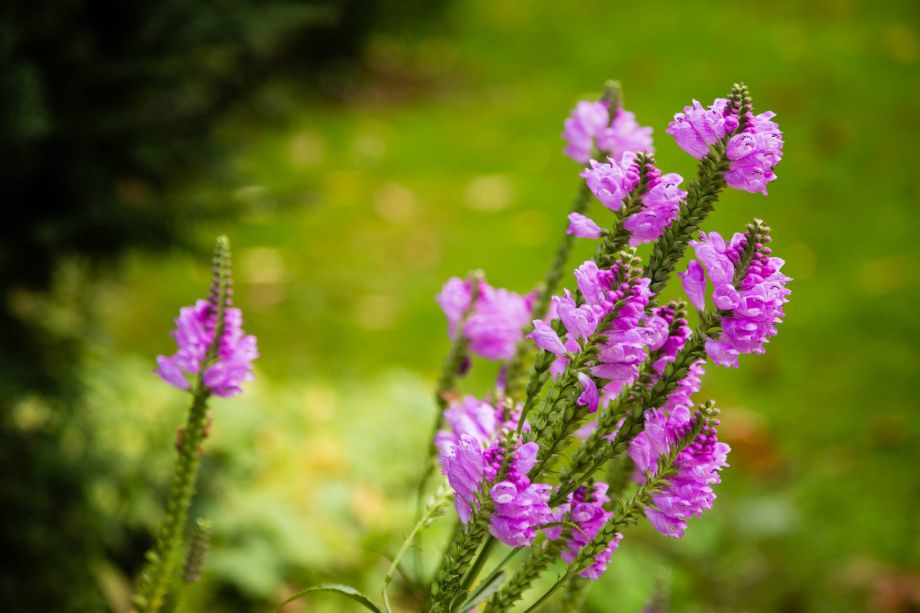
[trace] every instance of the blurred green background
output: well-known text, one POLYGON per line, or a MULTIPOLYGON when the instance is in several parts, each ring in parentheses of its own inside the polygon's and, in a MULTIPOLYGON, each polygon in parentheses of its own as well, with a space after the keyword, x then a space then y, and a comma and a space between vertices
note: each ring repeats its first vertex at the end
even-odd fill
MULTIPOLYGON (((766 355, 743 358, 740 370, 711 369, 702 393, 724 407, 724 438, 734 447, 716 505, 676 543, 643 526, 631 530, 588 602, 591 611, 639 611, 656 594, 667 596, 672 611, 920 611, 920 416, 913 388, 918 379, 920 184, 915 155, 920 136, 920 7, 914 2, 633 3, 457 0, 450 2, 221 2, 206 6, 175 1, 128 4, 113 13, 92 2, 10 3, 0 21, 3 235, 0 481, 3 555, 0 599, 8 610, 126 610, 135 573, 162 508, 186 397, 151 376, 155 354, 173 352, 169 331, 178 308, 205 294, 211 240, 223 231, 233 240, 238 303, 261 348, 256 381, 238 398, 217 402, 194 515, 211 518, 216 532, 205 577, 185 595, 189 610, 263 611, 299 587, 326 580, 352 584, 376 597, 389 559, 412 524, 414 488, 434 408, 431 391, 449 341, 433 297, 447 277, 482 267, 493 284, 525 292, 543 277, 578 182, 577 165, 561 155, 561 122, 578 99, 598 97, 605 78, 622 80, 627 107, 655 131, 659 167, 692 177, 695 163, 663 132, 672 115, 693 98, 708 102, 742 79, 750 86, 757 110, 774 110, 785 134, 785 155, 768 198, 729 190, 705 228, 731 234, 756 215, 774 227, 774 248, 795 280, 787 317, 766 355)), ((495 368, 477 362, 465 389, 483 393, 495 368)), ((300 611, 352 610, 331 596, 317 596, 300 611)), ((437 556, 448 521, 422 541, 427 557, 437 556)))

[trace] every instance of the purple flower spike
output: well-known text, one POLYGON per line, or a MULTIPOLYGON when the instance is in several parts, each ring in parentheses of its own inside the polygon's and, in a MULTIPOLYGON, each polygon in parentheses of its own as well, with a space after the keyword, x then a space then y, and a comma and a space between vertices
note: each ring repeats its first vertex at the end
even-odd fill
POLYGON ((576 403, 580 406, 587 406, 589 414, 596 412, 599 404, 599 397, 596 385, 592 377, 584 373, 580 372, 576 375, 583 388, 582 394, 578 398, 576 403))
POLYGON ((552 489, 550 485, 539 483, 532 483, 526 474, 535 467, 539 446, 534 442, 530 442, 518 448, 514 453, 509 469, 506 480, 494 485, 490 491, 490 495, 496 510, 490 519, 489 532, 502 543, 514 547, 526 547, 531 545, 539 528, 552 520, 553 513, 547 503, 552 489))
POLYGON ((705 108, 695 99, 691 106, 684 107, 684 113, 677 113, 665 132, 674 136, 677 143, 683 150, 698 159, 703 157, 709 152, 709 146, 714 144, 738 127, 737 115, 730 112, 728 100, 719 98, 709 108, 705 108))
POLYGON ((623 200, 638 183, 640 178, 639 169, 635 153, 629 152, 623 155, 619 161, 610 160, 609 163, 599 163, 594 160, 590 160, 590 168, 584 170, 579 176, 585 179, 589 188, 602 204, 614 212, 619 211, 623 200))
POLYGON ((603 230, 599 225, 585 215, 573 212, 569 214, 568 218, 570 223, 566 230, 567 234, 582 238, 596 239, 601 237, 603 230))
POLYGON ((729 170, 725 175, 726 184, 730 187, 750 192, 767 194, 766 185, 777 178, 773 170, 783 156, 783 138, 777 124, 771 120, 775 114, 768 111, 756 116, 748 115, 748 121, 744 131, 730 138, 725 154, 731 161, 729 170))
MULTIPOLYGON (((581 486, 569 495, 567 501, 558 508, 556 514, 557 521, 567 518, 578 526, 578 530, 571 530, 568 540, 560 556, 566 563, 571 563, 583 547, 593 540, 612 514, 603 507, 610 500, 607 494, 608 484, 599 481, 590 489, 581 486)), ((606 548, 597 555, 591 565, 579 574, 580 576, 596 581, 605 571, 613 553, 618 547, 622 537, 622 533, 615 533, 614 539, 609 542, 606 548)), ((544 530, 547 537, 552 540, 558 539, 562 532, 561 527, 544 530)))
MULTIPOLYGON (((727 466, 726 457, 731 448, 717 440, 715 428, 718 420, 712 420, 702 430, 695 440, 678 455, 675 462, 676 474, 668 479, 666 487, 652 497, 653 506, 646 507, 645 514, 654 527, 662 534, 674 538, 682 537, 687 526, 686 520, 693 516, 698 516, 711 507, 715 497, 711 486, 720 482, 719 472, 727 466)), ((658 460, 693 427, 693 419, 700 419, 699 415, 692 417, 686 407, 677 407, 674 411, 652 410, 645 414, 645 429, 630 444, 629 454, 636 467, 636 480, 641 483, 645 481, 647 474, 656 474, 658 460)))
MULTIPOLYGON (((493 288, 483 280, 478 283, 479 292, 473 310, 463 326, 463 335, 469 340, 471 352, 487 359, 500 360, 510 359, 514 354, 517 344, 523 336, 523 328, 530 321, 532 305, 535 295, 522 296, 508 290, 493 288)), ((455 339, 459 325, 470 304, 472 283, 455 277, 446 282, 441 292, 436 298, 447 318, 450 337, 455 339)))
MULTIPOLYGON (((158 369, 154 372, 168 383, 180 389, 189 390, 190 386, 187 376, 201 373, 209 349, 213 342, 216 329, 217 308, 205 300, 198 300, 195 305, 182 308, 176 322, 176 328, 172 334, 178 347, 177 352, 171 357, 157 356, 158 369)), ((206 367, 203 376, 203 384, 214 394, 224 398, 242 393, 241 384, 254 378, 252 372, 252 361, 259 356, 255 337, 242 332, 242 315, 239 309, 227 307, 224 312, 224 323, 221 338, 218 343, 215 361, 206 367)))
MULTIPOLYGON (((758 225, 753 257, 743 279, 736 284, 734 280, 735 264, 749 239, 747 235, 736 234, 728 244, 716 231, 702 237, 700 241, 690 241, 714 286, 712 297, 716 308, 724 313, 721 321, 722 333, 718 339, 707 339, 705 346, 708 355, 717 365, 737 368, 739 355, 765 352, 764 346, 777 332, 776 326, 784 317, 783 305, 787 302, 790 291, 785 287, 791 279, 782 273, 783 260, 771 256, 771 251, 766 245, 770 240, 766 226, 758 225)), ((683 279, 685 290, 692 302, 696 299, 687 288, 691 262, 683 279)))
POLYGON ((563 137, 568 142, 563 152, 578 163, 585 164, 590 158, 594 147, 618 162, 626 152, 653 152, 652 139, 652 129, 638 124, 634 113, 618 108, 614 111, 612 123, 608 106, 604 101, 595 102, 581 101, 576 105, 569 118, 565 119, 563 137))

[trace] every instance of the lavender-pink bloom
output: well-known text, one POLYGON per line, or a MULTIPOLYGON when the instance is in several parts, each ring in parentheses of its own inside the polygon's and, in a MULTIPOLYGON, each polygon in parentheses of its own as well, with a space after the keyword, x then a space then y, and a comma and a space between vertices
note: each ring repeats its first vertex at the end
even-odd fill
POLYGON ((690 302, 697 310, 705 310, 705 300, 706 282, 702 266, 697 260, 689 260, 686 273, 678 273, 678 277, 680 277, 683 289, 690 302))
POLYGON ((471 295, 471 282, 457 277, 451 277, 444 285, 441 292, 435 298, 448 319, 449 334, 451 338, 455 337, 457 327, 469 305, 471 295))
POLYGON ((494 485, 489 493, 494 504, 494 511, 490 520, 489 531, 497 539, 507 545, 514 547, 526 547, 532 543, 538 529, 552 520, 552 512, 547 503, 550 497, 551 486, 540 483, 532 483, 527 474, 535 466, 539 447, 534 441, 521 446, 515 451, 505 480, 494 485))
POLYGON ((584 373, 578 372, 577 377, 583 388, 582 394, 578 398, 576 403, 580 406, 587 406, 589 414, 596 412, 599 404, 599 399, 597 387, 592 377, 584 373))
POLYGON ((677 143, 683 150, 698 159, 704 157, 708 153, 710 145, 714 144, 737 128, 738 122, 736 114, 731 112, 729 108, 728 100, 719 98, 708 108, 704 108, 697 100, 693 100, 692 105, 684 107, 684 112, 676 114, 665 132, 674 136, 677 143))
POLYGON ((576 338, 588 338, 594 333, 605 311, 597 305, 586 305, 577 306, 569 290, 564 290, 562 297, 553 296, 551 301, 557 314, 570 334, 576 338))
POLYGON ((496 437, 501 425, 501 412, 486 401, 480 400, 468 394, 462 400, 453 402, 449 406, 444 412, 444 419, 449 429, 437 432, 435 440, 442 466, 455 447, 459 444, 461 436, 468 436, 479 443, 481 449, 485 449, 496 437))
POLYGON ((748 121, 744 130, 730 139, 726 151, 727 157, 731 160, 729 170, 725 175, 726 184, 730 187, 754 193, 759 192, 767 195, 766 185, 777 178, 773 170, 783 156, 783 143, 782 134, 777 124, 771 120, 776 114, 768 111, 755 116, 748 114, 748 121))
MULTIPOLYGON (((579 488, 569 495, 567 502, 560 506, 556 514, 559 519, 567 518, 577 525, 579 529, 571 531, 567 542, 560 556, 566 563, 571 563, 583 547, 593 540, 612 514, 603 507, 610 500, 607 495, 608 485, 598 481, 590 491, 584 487, 579 488)), ((614 538, 601 553, 597 555, 591 565, 579 574, 580 576, 593 580, 597 579, 603 574, 613 554, 622 539, 622 533, 616 533, 614 538)), ((561 528, 545 531, 547 538, 554 540, 561 535, 561 528)))
POLYGON ((590 158, 594 144, 594 138, 609 124, 609 112, 606 104, 602 102, 579 101, 573 110, 571 116, 565 120, 563 138, 568 142, 563 152, 577 162, 585 164, 590 158))
POLYGON ((703 264, 714 287, 713 300, 717 308, 726 313, 721 319, 722 333, 718 339, 707 339, 705 346, 708 355, 717 365, 737 367, 739 354, 764 353, 764 345, 776 332, 776 324, 782 321, 784 315, 783 306, 788 300, 789 291, 785 286, 791 279, 780 272, 784 260, 770 256, 770 249, 766 245, 770 239, 765 235, 754 248, 754 256, 738 286, 734 284, 734 267, 747 240, 744 234, 736 234, 728 244, 715 231, 703 236, 702 240, 689 242, 695 248, 697 257, 703 264))
MULTIPOLYGON (((715 497, 711 486, 720 482, 719 472, 727 465, 726 458, 730 448, 716 439, 715 427, 719 422, 713 419, 708 426, 704 426, 697 438, 679 454, 675 462, 676 474, 668 479, 666 486, 652 497, 653 506, 646 507, 645 514, 654 527, 662 534, 674 538, 681 538, 686 528, 686 520, 693 516, 698 516, 711 507, 715 497)), ((692 419, 686 407, 679 406, 672 411, 654 410, 647 412, 645 428, 630 444, 629 454, 637 469, 636 479, 641 483, 646 479, 646 474, 656 474, 658 460, 693 427, 692 419)))
MULTIPOLYGON (((478 296, 471 312, 463 327, 463 334, 469 341, 471 351, 487 359, 503 360, 511 358, 514 354, 517 344, 523 336, 523 328, 529 322, 534 295, 522 296, 508 290, 493 288, 483 280, 478 283, 478 296)), ((456 336, 458 325, 468 308, 471 297, 471 282, 454 277, 447 281, 437 299, 448 320, 449 331, 452 338, 456 336)))
POLYGON ((649 164, 648 187, 646 192, 642 197, 642 209, 628 218, 624 223, 624 227, 631 232, 629 244, 633 246, 657 240, 672 221, 678 217, 680 205, 688 193, 678 187, 684 179, 680 174, 672 173, 661 176, 659 171, 649 164))
POLYGON ((590 168, 585 169, 579 176, 585 179, 589 188, 602 204, 614 212, 619 211, 623 200, 638 184, 640 177, 639 166, 636 162, 636 154, 627 151, 618 162, 610 158, 609 163, 599 163, 594 160, 590 160, 590 168))
POLYGON ((566 233, 581 238, 597 239, 603 234, 603 229, 596 223, 585 215, 573 212, 569 214, 568 218, 570 223, 566 230, 566 233))
POLYGON ((485 458, 479 442, 471 436, 466 434, 461 434, 458 443, 445 458, 445 471, 449 482, 455 493, 455 506, 459 517, 462 523, 467 523, 475 506, 478 510, 477 495, 484 475, 485 465, 485 458))
POLYGON ((158 369, 154 372, 168 383, 185 391, 190 388, 187 375, 199 374, 204 366, 203 383, 215 395, 226 397, 241 393, 241 383, 253 379, 252 361, 259 356, 255 337, 242 333, 242 311, 231 307, 225 308, 223 329, 214 362, 210 364, 204 364, 216 330, 217 309, 206 300, 198 300, 195 305, 182 308, 176 322, 176 328, 172 334, 179 350, 171 357, 157 356, 158 369))
POLYGON ((534 329, 527 337, 533 340, 537 346, 558 356, 563 356, 566 352, 566 348, 563 343, 558 334, 553 327, 542 320, 533 320, 534 329))
POLYGON ((596 143, 599 150, 605 152, 614 160, 619 161, 625 152, 640 152, 653 153, 652 128, 639 125, 633 112, 618 108, 616 111, 615 118, 609 127, 604 128, 597 134, 596 143))
POLYGON ((583 165, 590 159, 594 147, 618 162, 626 152, 653 152, 652 139, 652 128, 639 125, 634 113, 618 108, 614 111, 613 122, 610 121, 610 113, 607 103, 603 101, 595 102, 582 101, 577 104, 569 118, 565 119, 563 137, 567 142, 564 153, 583 165))

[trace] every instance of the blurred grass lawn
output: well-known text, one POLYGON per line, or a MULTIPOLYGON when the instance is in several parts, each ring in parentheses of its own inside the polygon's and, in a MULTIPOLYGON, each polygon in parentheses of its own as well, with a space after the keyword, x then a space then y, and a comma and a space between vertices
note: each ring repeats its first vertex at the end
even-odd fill
MULTIPOLYGON (((618 77, 640 122, 654 127, 659 166, 691 178, 695 163, 663 133, 669 118, 694 97, 706 103, 742 79, 752 88, 756 110, 773 109, 785 133, 786 149, 769 197, 728 191, 706 228, 729 234, 757 215, 774 227, 775 247, 795 281, 786 321, 765 356, 744 358, 740 370, 711 370, 703 391, 724 406, 724 434, 734 449, 715 507, 675 544, 644 528, 632 529, 590 602, 601 612, 623 597, 623 611, 637 611, 648 600, 661 568, 668 568, 674 610, 892 610, 920 585, 920 475, 915 471, 920 422, 913 390, 918 372, 918 224, 920 181, 915 161, 920 104, 918 11, 916 3, 801 2, 743 3, 581 3, 458 1, 443 31, 423 40, 374 40, 371 57, 381 78, 345 105, 329 105, 279 89, 264 99, 294 109, 289 121, 265 127, 240 118, 222 128, 228 147, 237 147, 238 194, 262 212, 201 234, 203 246, 219 231, 228 231, 236 250, 237 300, 261 346, 258 380, 240 399, 216 403, 201 505, 217 526, 208 580, 189 596, 205 608, 221 581, 252 600, 275 601, 286 589, 322 579, 353 583, 375 593, 387 558, 411 523, 410 483, 419 467, 433 409, 429 392, 449 341, 433 296, 448 276, 483 267, 492 283, 524 292, 543 276, 577 184, 577 166, 561 155, 561 121, 579 97, 596 97, 605 79, 618 77), (422 93, 401 95, 401 74, 425 82, 422 93)), ((98 486, 97 503, 119 520, 144 525, 155 521, 159 492, 144 490, 151 479, 167 480, 171 434, 185 408, 185 398, 150 377, 154 354, 172 352, 168 331, 177 309, 205 292, 207 261, 177 254, 165 259, 131 258, 122 277, 98 293, 99 333, 87 378, 92 392, 88 416, 121 472, 98 486)), ((483 391, 490 367, 477 364, 469 389, 483 391)), ((319 596, 315 610, 344 610, 319 596)))

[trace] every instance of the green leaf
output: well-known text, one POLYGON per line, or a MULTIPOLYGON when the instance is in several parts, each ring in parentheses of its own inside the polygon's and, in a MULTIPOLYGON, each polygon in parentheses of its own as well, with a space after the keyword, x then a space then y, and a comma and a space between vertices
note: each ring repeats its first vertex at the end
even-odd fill
POLYGON ((486 581, 480 584, 474 592, 470 594, 469 598, 457 609, 460 611, 467 611, 485 601, 497 592, 506 575, 504 571, 496 574, 486 581))
POLYGON ((375 613, 381 613, 379 607, 363 594, 349 586, 334 584, 323 584, 321 585, 308 587, 298 592, 280 604, 274 611, 278 611, 288 604, 309 594, 315 592, 334 592, 342 595, 361 604, 369 610, 375 613))

